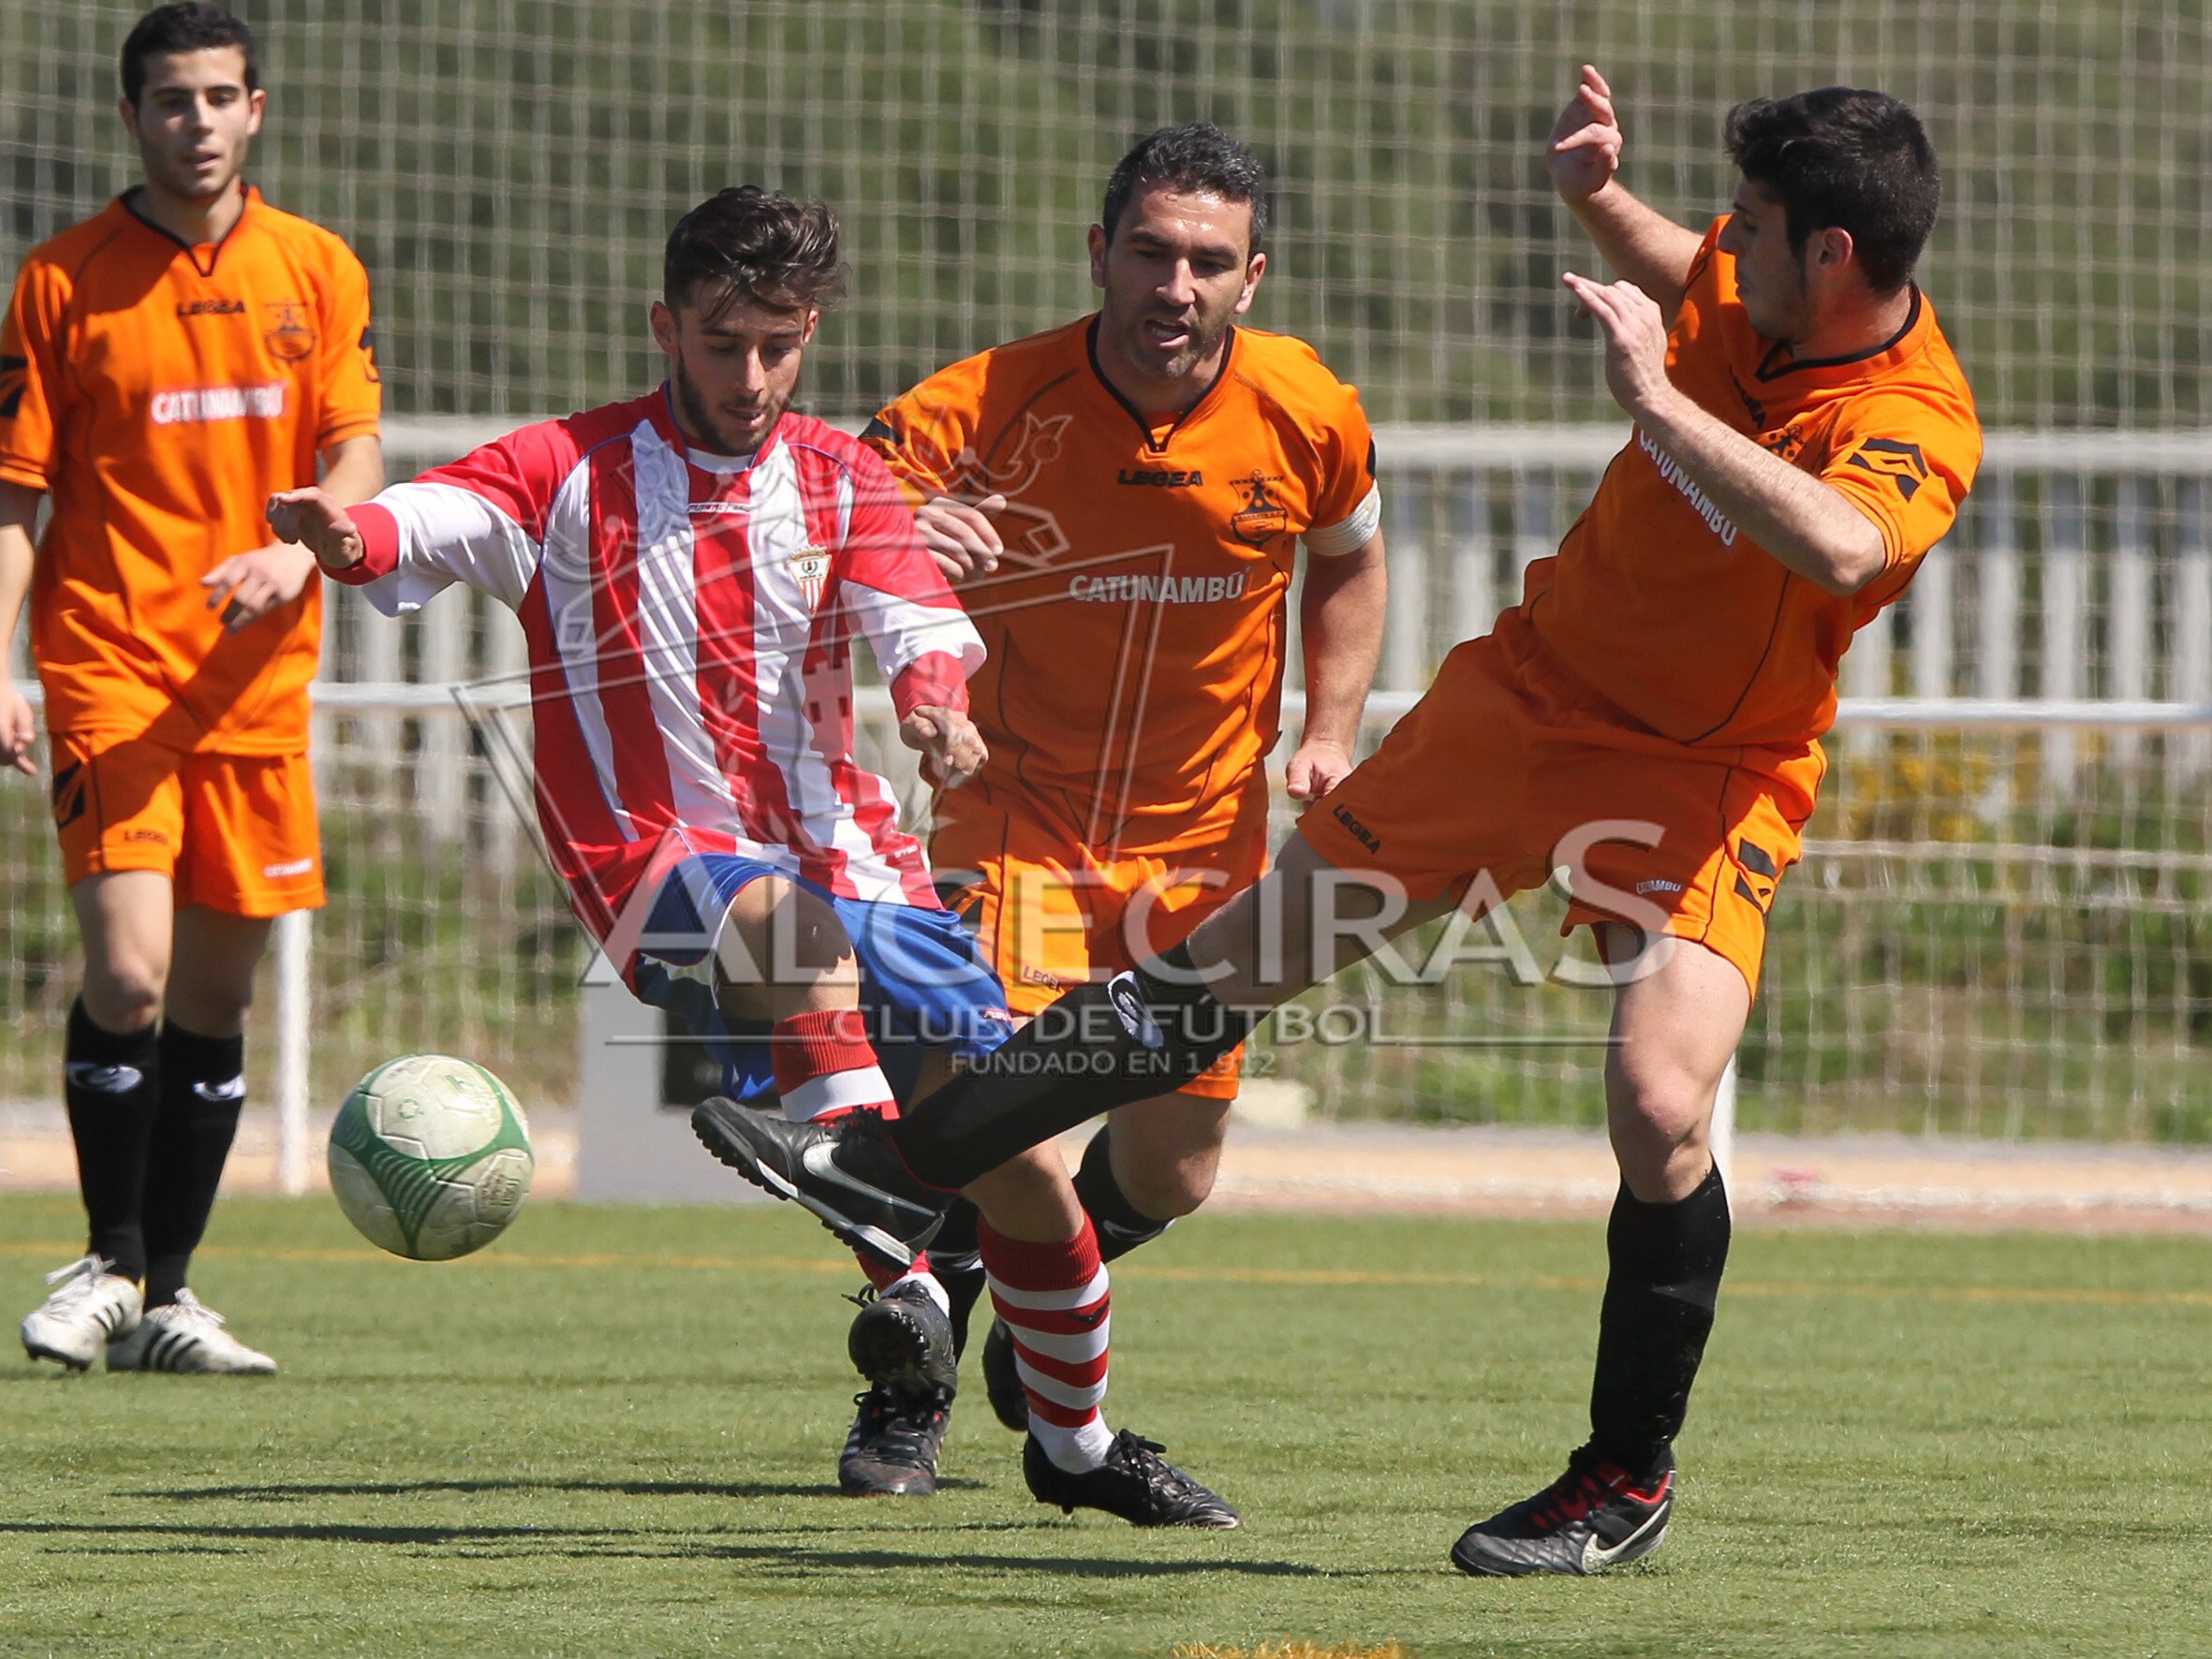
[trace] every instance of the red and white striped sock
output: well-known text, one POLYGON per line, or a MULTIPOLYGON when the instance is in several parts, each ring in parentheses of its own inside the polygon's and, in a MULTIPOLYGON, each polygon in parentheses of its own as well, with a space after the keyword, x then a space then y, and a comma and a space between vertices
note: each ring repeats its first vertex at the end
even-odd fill
MULTIPOLYGON (((772 1055, 783 1111, 793 1122, 819 1121, 864 1108, 893 1119, 899 1114, 890 1087, 867 1035, 865 1017, 859 1008, 805 1011, 777 1021, 773 1030, 772 1055)), ((910 1278, 920 1282, 943 1310, 949 1311, 949 1298, 929 1270, 926 1255, 918 1255, 911 1269, 900 1267, 868 1252, 855 1249, 856 1261, 879 1294, 910 1278)))
POLYGON ((1011 1331, 1018 1371, 1027 1397, 1029 1428, 1054 1464, 1073 1473, 1102 1464, 1113 1441, 1099 1409, 1107 1388, 1110 1311, 1109 1281, 1088 1217, 1073 1239, 1054 1243, 1009 1239, 981 1220, 977 1227, 980 1251, 995 1311, 1011 1331))

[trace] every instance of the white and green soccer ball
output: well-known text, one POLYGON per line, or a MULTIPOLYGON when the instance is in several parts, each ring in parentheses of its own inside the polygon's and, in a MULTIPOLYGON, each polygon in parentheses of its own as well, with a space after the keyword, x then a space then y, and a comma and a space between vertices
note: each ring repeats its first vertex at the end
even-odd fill
POLYGON ((362 1235, 383 1249, 414 1260, 445 1260, 471 1253, 494 1240, 512 1220, 532 1182, 534 1159, 524 1115, 507 1088, 486 1069, 466 1061, 437 1054, 413 1054, 388 1061, 368 1073, 348 1096, 332 1124, 327 1155, 331 1184, 342 1210, 362 1235))

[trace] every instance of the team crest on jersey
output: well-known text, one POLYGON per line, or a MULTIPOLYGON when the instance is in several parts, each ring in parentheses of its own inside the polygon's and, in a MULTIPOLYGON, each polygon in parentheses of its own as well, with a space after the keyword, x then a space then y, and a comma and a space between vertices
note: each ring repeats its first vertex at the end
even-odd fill
POLYGON ((810 613, 818 609, 830 564, 830 556, 826 549, 809 546, 792 556, 788 565, 799 586, 806 608, 810 613))
POLYGON ((317 346, 317 335, 309 321, 308 308, 297 301, 264 303, 262 308, 266 323, 263 338, 270 354, 283 361, 300 361, 311 356, 317 346))
POLYGON ((1237 487, 1245 497, 1244 504, 1231 518, 1231 527, 1237 539, 1253 548, 1262 548, 1269 540, 1286 532, 1288 521, 1288 509, 1269 487, 1280 478, 1255 473, 1238 482, 1237 487))

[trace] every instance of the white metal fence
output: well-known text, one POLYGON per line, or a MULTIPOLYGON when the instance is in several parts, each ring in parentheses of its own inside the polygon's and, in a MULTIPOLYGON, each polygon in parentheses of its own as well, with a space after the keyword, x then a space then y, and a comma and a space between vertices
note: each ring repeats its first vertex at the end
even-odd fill
MULTIPOLYGON (((1832 790, 1775 918, 1776 943, 1744 1058, 1746 1122, 1786 1127, 1941 1128, 2013 1137, 2063 1134, 2133 1139, 2212 1138, 2203 1042, 2212 1041, 2212 944, 2206 925, 2212 840, 2212 565, 2204 514, 2212 435, 1997 433, 1969 511, 1900 604, 1863 632, 1847 659, 1832 790)), ((459 1047, 513 1072, 540 1098, 571 1086, 580 937, 449 688, 514 675, 524 664, 520 630, 502 608, 455 589, 406 626, 372 615, 353 592, 333 590, 316 740, 332 906, 285 925, 273 954, 268 1052, 288 1123, 286 1178, 304 1178, 304 1116, 377 1058, 407 1048, 459 1047)), ((1529 561, 1550 551, 1622 437, 1620 428, 1388 429, 1381 435, 1394 595, 1369 736, 1408 705, 1452 642, 1486 628, 1529 561)), ((1412 1030, 1469 1039, 1458 1055, 1432 1044, 1283 1048, 1272 1064, 1312 1088, 1323 1112, 1594 1123, 1599 1005, 1476 971, 1412 1002, 1356 976, 1341 989, 1412 1030)), ((73 946, 33 793, 16 790, 2 828, 18 881, 0 1015, 52 1037, 73 980, 73 946)), ((398 476, 500 430, 479 422, 401 423, 389 435, 398 476)), ((0 1088, 43 1097, 52 1057, 35 1042, 0 1088)), ((1542 894, 1515 904, 1528 940, 1543 939, 1556 914, 1542 894)))

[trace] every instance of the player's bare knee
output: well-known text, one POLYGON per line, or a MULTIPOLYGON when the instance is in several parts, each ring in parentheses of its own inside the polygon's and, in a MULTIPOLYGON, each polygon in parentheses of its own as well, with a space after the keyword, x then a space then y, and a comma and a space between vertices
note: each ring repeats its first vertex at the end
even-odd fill
POLYGON ((1165 1165, 1149 1165, 1134 1171, 1117 1171, 1116 1181, 1137 1211, 1162 1223, 1189 1215, 1202 1206, 1212 1191, 1218 1169, 1218 1155, 1192 1154, 1165 1165))
POLYGON ((1608 1079, 1608 1133, 1616 1159, 1631 1191, 1649 1201, 1674 1196, 1684 1176, 1703 1175, 1715 1089, 1701 1079, 1680 1074, 1662 1079, 1649 1077, 1634 1081, 1608 1079))
POLYGON ((88 1016, 102 1029, 118 1032, 138 1031, 160 1019, 164 1011, 164 974, 153 963, 136 956, 110 954, 105 961, 88 961, 81 994, 88 1016))
POLYGON ((970 1183, 964 1191, 995 1230, 1010 1238, 1049 1241, 1074 1236, 1081 1223, 1082 1209, 1055 1145, 1048 1144, 1029 1149, 970 1183))
POLYGON ((1180 1093, 1118 1108, 1113 1113, 1110 1147, 1114 1182, 1139 1212, 1158 1221, 1174 1220, 1197 1211, 1209 1197, 1217 1175, 1229 1113, 1230 1102, 1180 1093))
POLYGON ((732 903, 713 945, 715 997, 725 1014, 744 1018, 778 1020, 802 1011, 854 1006, 860 978, 850 942, 833 908, 826 900, 786 879, 770 876, 748 883, 732 903))
POLYGON ((251 981, 238 986, 206 983, 172 984, 167 993, 166 1011, 169 1017, 188 1031, 206 1036, 224 1037, 241 1033, 252 1002, 251 981))

